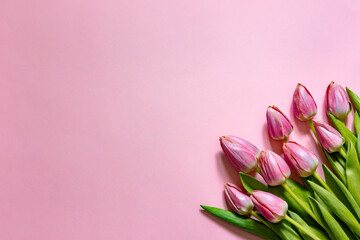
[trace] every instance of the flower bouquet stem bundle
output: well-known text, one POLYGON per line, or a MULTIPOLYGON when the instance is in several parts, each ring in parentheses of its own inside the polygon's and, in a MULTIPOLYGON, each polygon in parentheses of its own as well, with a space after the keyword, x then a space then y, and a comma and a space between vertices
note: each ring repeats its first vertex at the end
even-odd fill
POLYGON ((358 188, 360 184, 360 165, 359 161, 360 145, 358 138, 360 131, 360 98, 352 91, 332 82, 326 90, 326 107, 330 119, 334 127, 324 122, 314 119, 317 113, 317 106, 311 94, 305 86, 298 84, 293 95, 293 108, 295 117, 302 121, 307 121, 315 137, 321 146, 325 155, 333 170, 323 165, 325 180, 316 172, 319 162, 317 156, 305 147, 289 138, 294 128, 289 119, 275 106, 267 107, 266 116, 269 136, 276 140, 282 140, 283 157, 269 150, 260 151, 255 145, 242 138, 234 136, 226 136, 220 137, 220 144, 226 156, 239 173, 242 184, 246 192, 242 192, 237 186, 229 183, 225 185, 225 198, 232 211, 201 205, 203 209, 253 234, 269 240, 277 239, 294 240, 299 239, 332 240, 344 239, 355 240, 360 239, 360 192, 358 188), (345 125, 344 120, 352 110, 351 101, 356 109, 354 115, 354 133, 345 125), (292 169, 301 177, 305 185, 289 179, 292 169), (246 173, 257 171, 265 181, 266 185, 246 173))

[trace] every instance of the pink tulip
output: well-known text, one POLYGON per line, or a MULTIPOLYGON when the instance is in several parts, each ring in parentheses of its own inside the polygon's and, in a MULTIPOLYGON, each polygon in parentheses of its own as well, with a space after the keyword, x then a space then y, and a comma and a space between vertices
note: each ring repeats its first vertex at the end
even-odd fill
POLYGON ((286 139, 289 136, 293 129, 293 127, 290 121, 289 120, 277 107, 273 106, 269 106, 266 113, 267 122, 268 130, 270 137, 276 140, 286 139))
POLYGON ((225 186, 225 198, 228 203, 233 210, 240 215, 244 215, 249 214, 252 210, 254 206, 250 198, 234 185, 229 183, 228 182, 225 186))
POLYGON ((326 93, 327 107, 328 111, 338 118, 342 120, 346 118, 346 116, 350 113, 351 109, 351 105, 350 100, 344 88, 340 85, 333 82, 331 82, 328 87, 326 93))
POLYGON ((288 141, 290 142, 285 142, 283 145, 283 149, 284 157, 289 166, 296 170, 297 173, 302 177, 307 177, 311 175, 315 172, 319 162, 317 157, 310 151, 306 148, 298 144, 299 143, 288 141))
POLYGON ((330 153, 334 152, 339 151, 343 144, 344 144, 345 140, 339 132, 334 128, 328 124, 327 124, 323 122, 318 122, 314 120, 313 121, 314 127, 320 142, 324 149, 330 153))
POLYGON ((306 121, 312 119, 317 113, 317 106, 312 96, 305 86, 301 85, 303 84, 298 83, 293 95, 293 108, 294 114, 298 119, 302 121, 306 121))
POLYGON ((241 138, 234 136, 224 136, 219 138, 221 146, 224 152, 236 169, 241 172, 247 173, 253 171, 257 167, 258 159, 260 152, 258 148, 251 143, 241 138))
POLYGON ((273 223, 276 223, 280 221, 285 218, 288 209, 288 205, 285 201, 278 197, 270 193, 258 190, 254 190, 251 196, 250 197, 257 211, 261 214, 269 221, 273 223))
POLYGON ((283 183, 288 179, 291 173, 289 166, 287 164, 284 159, 275 153, 271 151, 267 150, 268 151, 262 151, 260 154, 259 162, 259 166, 261 173, 262 176, 268 185, 273 186, 281 185, 283 183))

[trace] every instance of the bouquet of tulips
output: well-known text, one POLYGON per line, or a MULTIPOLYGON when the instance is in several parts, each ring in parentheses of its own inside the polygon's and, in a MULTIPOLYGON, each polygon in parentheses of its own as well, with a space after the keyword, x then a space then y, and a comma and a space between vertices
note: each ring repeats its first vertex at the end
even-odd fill
POLYGON ((317 106, 312 96, 305 86, 298 84, 293 95, 293 110, 295 117, 302 121, 307 121, 315 139, 320 145, 331 169, 324 164, 322 166, 325 180, 320 177, 316 171, 319 163, 317 156, 302 145, 294 141, 289 141, 293 126, 287 117, 275 106, 268 107, 266 114, 268 132, 271 138, 283 141, 283 157, 269 150, 261 151, 253 144, 241 138, 234 136, 226 136, 220 137, 220 143, 223 150, 228 159, 239 172, 243 188, 227 183, 225 187, 225 198, 233 212, 213 207, 201 205, 201 207, 212 214, 241 228, 253 234, 269 240, 282 239, 287 240, 302 239, 329 240, 360 240, 360 184, 360 98, 349 89, 332 82, 328 87, 326 93, 326 107, 333 126, 314 119, 317 113, 317 106), (355 110, 354 119, 354 131, 350 130, 343 121, 353 109, 355 110), (290 180, 291 168, 299 175, 301 182, 290 180), (260 181, 247 173, 257 171, 262 177, 264 181, 260 181))

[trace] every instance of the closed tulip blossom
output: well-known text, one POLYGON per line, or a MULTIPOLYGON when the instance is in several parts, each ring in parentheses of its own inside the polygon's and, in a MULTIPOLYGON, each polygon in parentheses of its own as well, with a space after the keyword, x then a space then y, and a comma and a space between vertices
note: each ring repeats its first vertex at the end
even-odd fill
POLYGON ((297 172, 299 176, 303 177, 307 177, 311 175, 315 172, 319 162, 317 157, 310 151, 306 148, 298 144, 299 143, 288 141, 290 142, 285 142, 283 145, 283 149, 284 157, 289 166, 293 168, 297 172))
POLYGON ((320 122, 313 120, 314 126, 316 132, 320 142, 324 149, 330 153, 336 152, 340 150, 343 145, 345 141, 345 140, 339 132, 334 128, 328 124, 324 123, 325 122, 320 122))
POLYGON ((287 215, 288 207, 287 202, 276 196, 270 193, 258 190, 254 190, 250 197, 256 209, 264 218, 273 223, 277 223, 284 219, 286 220, 308 235, 312 239, 317 240, 321 240, 317 235, 305 228, 300 224, 291 218, 287 215))
POLYGON ((287 117, 275 106, 269 106, 267 110, 266 115, 268 130, 270 137, 276 140, 280 140, 284 139, 286 140, 292 131, 293 127, 291 123, 287 117))
MULTIPOLYGON (((284 159, 275 153, 269 150, 267 151, 262 151, 259 158, 259 166, 261 174, 264 179, 268 185, 272 186, 276 186, 281 185, 291 196, 314 220, 318 220, 317 219, 311 209, 297 196, 289 186, 286 181, 290 176, 291 172, 289 167, 284 159)), ((255 202, 253 201, 254 205, 256 206, 255 202)))
POLYGON ((306 228, 305 228, 300 224, 292 219, 287 215, 288 207, 287 202, 276 196, 270 193, 258 190, 254 190, 250 197, 256 209, 264 218, 273 223, 277 223, 284 219, 288 221, 299 229, 305 233, 311 238, 315 240, 322 240, 314 234, 306 228))
POLYGON ((238 188, 235 185, 228 183, 225 186, 225 198, 228 203, 233 210, 235 212, 240 215, 245 215, 251 213, 252 210, 254 206, 250 198, 250 197, 245 194, 238 188))
POLYGON ((351 109, 351 105, 350 100, 345 89, 340 85, 333 82, 331 82, 328 87, 326 91, 326 100, 327 110, 339 119, 341 120, 345 119, 348 114, 350 113, 351 109))
POLYGON ((260 152, 258 148, 251 143, 241 138, 234 136, 223 136, 219 138, 221 146, 225 154, 228 158, 232 164, 238 171, 246 173, 250 172, 257 167, 258 159, 260 152))
POLYGON ((278 197, 270 193, 258 190, 254 190, 251 195, 250 197, 257 211, 263 215, 267 220, 273 223, 276 223, 284 219, 287 213, 288 208, 288 204, 285 201, 278 197))
POLYGON ((317 106, 312 96, 305 86, 299 83, 296 88, 293 95, 293 110, 295 117, 302 121, 306 121, 312 119, 317 113, 317 106))
POLYGON ((268 151, 263 151, 260 153, 259 162, 259 166, 261 174, 264 179, 268 185, 273 186, 281 185, 286 182, 286 181, 289 177, 291 173, 289 166, 287 164, 284 159, 277 154, 271 151, 267 150, 268 151))

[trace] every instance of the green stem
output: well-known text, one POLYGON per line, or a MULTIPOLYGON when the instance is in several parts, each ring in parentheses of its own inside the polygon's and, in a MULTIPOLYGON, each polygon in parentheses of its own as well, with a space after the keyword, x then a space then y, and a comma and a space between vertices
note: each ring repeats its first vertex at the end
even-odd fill
POLYGON ((315 128, 313 124, 312 119, 308 120, 308 122, 313 133, 320 144, 321 144, 317 134, 315 128))
POLYGON ((326 183, 320 176, 317 172, 314 172, 313 176, 319 181, 324 188, 334 195, 335 195, 333 191, 331 189, 326 183))
POLYGON ((263 220, 264 219, 257 214, 257 213, 252 210, 252 211, 249 213, 265 225, 270 228, 270 226, 267 222, 263 220))
POLYGON ((306 203, 297 197, 296 195, 290 188, 285 181, 282 185, 284 188, 293 198, 309 215, 317 222, 321 225, 320 221, 318 221, 318 220, 312 211, 306 204, 306 203))
POLYGON ((292 219, 287 215, 285 216, 285 220, 286 220, 292 224, 305 233, 310 237, 314 239, 315 240, 321 240, 321 239, 317 237, 317 236, 307 229, 305 228, 301 225, 292 219))
POLYGON ((345 148, 342 146, 338 152, 339 152, 342 157, 346 160, 347 158, 347 154, 345 148))
POLYGON ((261 176, 261 172, 258 166, 257 166, 255 170, 257 171, 255 172, 258 172, 261 176))

